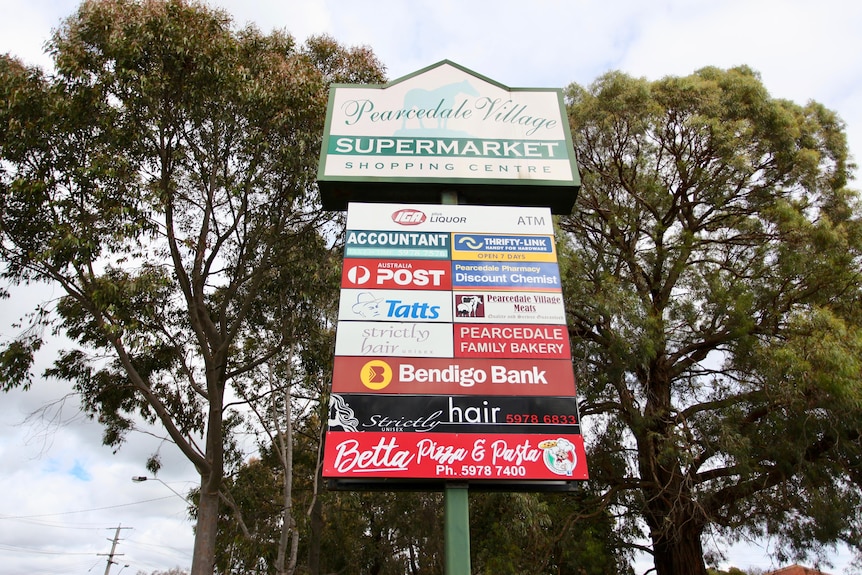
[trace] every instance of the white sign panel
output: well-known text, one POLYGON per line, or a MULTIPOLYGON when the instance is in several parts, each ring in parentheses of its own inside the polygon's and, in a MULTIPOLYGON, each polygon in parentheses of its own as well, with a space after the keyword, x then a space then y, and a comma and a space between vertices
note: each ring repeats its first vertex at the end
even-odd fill
POLYGON ((566 319, 561 292, 542 293, 538 292, 517 292, 466 291, 453 293, 455 314, 455 321, 461 323, 513 323, 536 324, 566 324, 566 319))
POLYGON ((403 357, 453 357, 454 342, 452 324, 432 323, 365 322, 343 321, 338 324, 336 335, 335 356, 380 356, 403 357))
POLYGON ((351 203, 348 211, 347 230, 377 230, 401 232, 460 232, 481 233, 554 235, 550 208, 534 207, 483 206, 419 204, 407 206, 403 204, 389 204, 351 203))
POLYGON ((401 290, 378 290, 342 289, 341 294, 338 320, 369 321, 425 322, 452 323, 452 304, 451 291, 401 290))

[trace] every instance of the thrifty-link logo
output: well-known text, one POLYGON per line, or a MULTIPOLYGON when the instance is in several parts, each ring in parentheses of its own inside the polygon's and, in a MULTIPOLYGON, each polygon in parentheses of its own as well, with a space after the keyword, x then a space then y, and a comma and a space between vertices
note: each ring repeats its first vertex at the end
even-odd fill
POLYGON ((344 256, 348 258, 377 257, 391 257, 421 259, 449 259, 450 233, 417 232, 413 231, 373 231, 351 230, 347 234, 344 256))
POLYGON ((499 252, 553 253, 554 248, 551 236, 521 236, 499 235, 455 234, 454 239, 454 244, 457 250, 474 251, 499 252))

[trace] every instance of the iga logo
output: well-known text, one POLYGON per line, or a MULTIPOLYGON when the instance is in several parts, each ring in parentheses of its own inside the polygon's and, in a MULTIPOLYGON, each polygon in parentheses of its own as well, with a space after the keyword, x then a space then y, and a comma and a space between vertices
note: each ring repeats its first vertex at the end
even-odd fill
POLYGON ((393 213, 391 217, 394 222, 403 225, 409 226, 421 224, 426 221, 426 216, 422 211, 414 209, 402 209, 393 213))

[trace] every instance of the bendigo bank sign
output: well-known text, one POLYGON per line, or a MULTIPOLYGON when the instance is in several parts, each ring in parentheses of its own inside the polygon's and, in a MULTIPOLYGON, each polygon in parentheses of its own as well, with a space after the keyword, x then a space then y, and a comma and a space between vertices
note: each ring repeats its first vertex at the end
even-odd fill
POLYGON ((480 486, 482 481, 556 481, 588 478, 550 213, 547 208, 478 206, 369 204, 349 204, 332 388, 324 453, 324 477, 339 479, 429 481, 466 480, 480 486))

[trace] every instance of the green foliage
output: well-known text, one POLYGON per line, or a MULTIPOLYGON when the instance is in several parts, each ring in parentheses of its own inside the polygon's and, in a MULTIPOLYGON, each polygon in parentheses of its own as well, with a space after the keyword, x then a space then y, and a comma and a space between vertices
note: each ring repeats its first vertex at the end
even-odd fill
POLYGON ((726 571, 724 571, 712 568, 707 568, 707 575, 748 575, 745 571, 735 567, 731 567, 726 571))
POLYGON ((474 572, 488 574, 519 574, 526 573, 567 575, 596 574, 620 574, 633 573, 628 564, 628 556, 622 549, 622 542, 614 530, 614 523, 609 514, 602 512, 594 515, 585 492, 568 494, 499 493, 471 493, 471 551, 474 558, 472 562, 474 572))
POLYGON ((232 427, 224 424, 238 408, 224 403, 229 389, 244 390, 254 370, 278 359, 283 350, 314 343, 299 351, 322 362, 318 347, 328 332, 326 316, 316 311, 332 261, 322 234, 333 217, 320 211, 314 182, 329 83, 347 78, 381 82, 384 70, 368 49, 345 49, 329 38, 313 38, 300 47, 286 31, 266 35, 249 26, 238 31, 225 13, 188 1, 87 0, 58 28, 49 44, 57 72, 50 77, 5 55, 0 60, 0 277, 14 285, 35 281, 54 282, 65 294, 55 305, 38 308, 22 335, 0 348, 0 387, 5 390, 32 384, 32 363, 46 327, 69 336, 80 348, 61 352, 46 375, 70 381, 82 398, 85 411, 105 425, 105 443, 118 447, 139 417, 158 423, 201 473, 194 573, 211 572, 219 489, 232 427))
POLYGON ((25 335, 16 340, 10 342, 0 353, 0 381, 4 392, 20 386, 27 390, 31 384, 30 372, 32 367, 34 354, 38 351, 42 344, 41 339, 32 335, 25 335))
MULTIPOLYGON (((471 548, 473 572, 490 574, 523 573, 567 575, 632 573, 610 514, 587 508, 590 503, 586 494, 470 493, 471 548)), ((441 493, 413 492, 390 493, 323 491, 318 494, 324 518, 319 541, 321 557, 318 573, 375 573, 379 575, 419 575, 440 573, 443 569, 443 502, 441 493)), ((281 508, 278 504, 281 467, 272 449, 264 446, 259 458, 245 464, 229 479, 230 489, 253 537, 243 536, 232 511, 225 509, 220 523, 218 573, 252 570, 274 574, 273 557, 281 508)), ((315 462, 309 449, 298 449, 293 505, 298 509, 309 509, 315 462)), ((310 528, 305 513, 301 513, 299 527, 303 534, 299 553, 303 558, 315 542, 307 534, 310 528)), ((306 573, 301 561, 298 573, 306 573)))
POLYGON ((626 510, 623 526, 645 526, 653 544, 658 574, 704 572, 701 536, 708 530, 728 538, 769 533, 779 541, 778 555, 806 556, 838 540, 858 546, 862 492, 858 481, 860 404, 859 313, 862 290, 862 228, 857 195, 845 187, 850 171, 842 122, 816 102, 802 106, 771 98, 754 72, 744 67, 727 70, 705 68, 690 76, 650 82, 611 72, 587 88, 572 85, 566 97, 584 185, 575 212, 560 222, 568 241, 562 266, 583 417, 598 423, 590 448, 591 476, 613 495, 607 502, 626 510))

